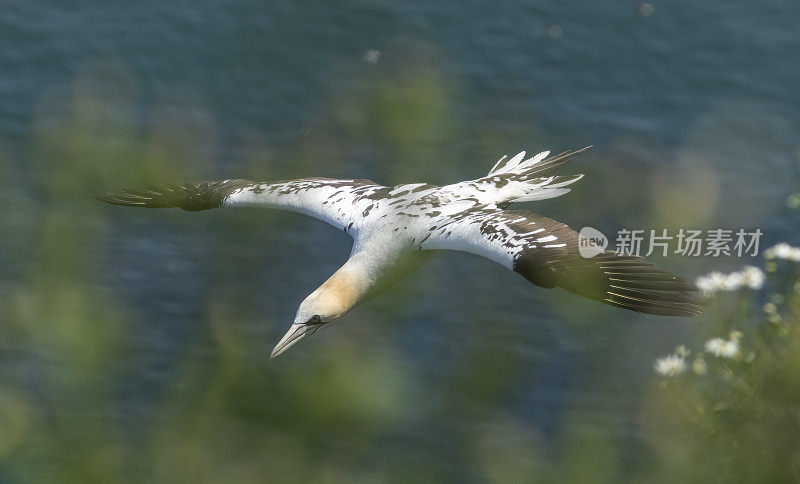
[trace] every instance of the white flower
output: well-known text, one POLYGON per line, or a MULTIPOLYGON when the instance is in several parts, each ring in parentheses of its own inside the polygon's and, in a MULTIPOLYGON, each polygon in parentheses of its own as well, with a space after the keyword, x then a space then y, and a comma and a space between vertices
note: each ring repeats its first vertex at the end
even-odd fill
POLYGON ((796 262, 800 262, 800 248, 791 246, 784 242, 782 242, 766 250, 764 254, 767 259, 774 259, 774 258, 793 261, 796 262))
POLYGON ((698 277, 695 284, 707 297, 721 291, 734 291, 744 287, 755 289, 760 289, 764 284, 766 278, 764 273, 759 268, 751 266, 746 266, 742 271, 725 274, 715 271, 703 276, 698 277))
POLYGON ((710 353, 718 357, 729 351, 727 347, 727 340, 720 338, 714 338, 707 341, 705 345, 705 350, 710 353))
POLYGON ((698 277, 696 281, 697 286, 704 294, 709 295, 713 294, 724 287, 726 284, 727 279, 725 275, 719 272, 715 271, 703 276, 698 277))
POLYGON ((726 340, 722 338, 714 338, 707 341, 705 345, 705 351, 712 354, 717 357, 733 358, 740 354, 740 348, 739 341, 741 337, 741 333, 735 331, 730 334, 730 339, 726 340))
POLYGON ((684 372, 688 368, 684 358, 676 354, 673 354, 668 356, 657 359, 654 366, 656 372, 661 375, 670 377, 678 375, 684 372))
POLYGON ((759 289, 763 287, 765 280, 765 275, 761 269, 753 266, 746 266, 741 272, 743 280, 743 284, 752 289, 759 289))

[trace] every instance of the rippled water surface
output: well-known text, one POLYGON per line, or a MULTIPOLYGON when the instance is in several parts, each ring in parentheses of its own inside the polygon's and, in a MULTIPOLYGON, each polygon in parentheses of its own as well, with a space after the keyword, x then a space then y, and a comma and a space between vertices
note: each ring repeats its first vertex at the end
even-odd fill
MULTIPOLYGON (((73 480, 157 479, 253 480, 270 476, 287 480, 461 480, 513 482, 539 475, 580 477, 587 468, 595 480, 647 475, 659 457, 650 406, 657 397, 651 362, 679 344, 697 322, 635 314, 532 286, 494 263, 464 254, 448 254, 423 267, 391 291, 355 309, 336 324, 270 362, 269 351, 291 322, 298 303, 347 259, 351 241, 344 233, 299 215, 252 210, 193 213, 100 207, 88 193, 161 180, 239 178, 274 180, 305 176, 369 178, 385 184, 424 181, 442 184, 483 175, 503 153, 596 146, 563 171, 588 174, 566 197, 522 206, 578 227, 590 225, 613 235, 620 228, 761 228, 763 246, 799 238, 798 215, 785 201, 797 189, 800 123, 799 2, 575 2, 182 1, 8 0, 0 3, 0 305, 0 415, 0 482, 69 476, 73 480)), ((750 263, 735 257, 672 257, 652 260, 687 277, 750 263)))

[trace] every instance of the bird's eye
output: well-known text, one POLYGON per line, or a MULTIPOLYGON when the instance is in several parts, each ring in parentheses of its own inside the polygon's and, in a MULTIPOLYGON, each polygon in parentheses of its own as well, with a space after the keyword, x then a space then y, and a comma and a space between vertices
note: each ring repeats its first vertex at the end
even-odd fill
POLYGON ((320 316, 319 315, 315 315, 309 319, 306 324, 311 325, 318 325, 322 324, 322 321, 320 316))

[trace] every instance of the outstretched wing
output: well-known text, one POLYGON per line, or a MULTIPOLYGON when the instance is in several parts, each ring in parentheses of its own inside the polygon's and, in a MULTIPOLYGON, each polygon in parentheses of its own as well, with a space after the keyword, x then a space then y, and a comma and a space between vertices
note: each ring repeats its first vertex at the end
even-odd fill
POLYGON ((638 257, 617 255, 610 250, 589 259, 582 257, 578 250, 578 234, 563 223, 525 211, 506 211, 487 208, 449 216, 435 221, 422 241, 420 248, 426 250, 455 250, 473 253, 493 260, 520 274, 538 286, 549 288, 558 286, 585 297, 611 305, 639 312, 662 315, 688 316, 698 314, 702 311, 701 301, 691 292, 695 290, 694 285, 638 257))
POLYGON ((142 189, 126 189, 117 194, 94 195, 97 199, 116 205, 150 208, 162 208, 177 207, 189 211, 199 211, 220 207, 261 206, 299 212, 322 220, 347 231, 363 219, 363 211, 377 198, 384 196, 392 190, 368 180, 345 180, 321 178, 308 178, 274 183, 261 183, 240 179, 191 183, 167 183, 142 189))

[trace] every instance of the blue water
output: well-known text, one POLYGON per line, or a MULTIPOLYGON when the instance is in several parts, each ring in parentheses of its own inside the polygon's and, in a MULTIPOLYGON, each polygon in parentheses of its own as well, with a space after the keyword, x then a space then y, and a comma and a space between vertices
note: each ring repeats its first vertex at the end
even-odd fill
MULTIPOLYGON (((800 65, 797 61, 799 3, 793 0, 733 3, 678 1, 643 4, 610 1, 534 2, 225 1, 100 1, 8 0, 0 4, 0 140, 4 213, 0 287, 10 290, 25 277, 27 263, 40 257, 26 238, 50 203, 45 182, 61 161, 43 146, 42 135, 66 126, 67 140, 87 140, 97 157, 84 163, 136 170, 150 152, 170 177, 282 179, 303 176, 371 178, 386 184, 422 181, 441 184, 481 175, 504 153, 596 145, 568 169, 588 174, 566 197, 525 207, 577 226, 592 225, 612 234, 618 228, 705 227, 762 228, 764 244, 800 240, 799 216, 784 203, 800 182, 800 65), (369 50, 381 52, 375 63, 364 59, 369 50)), ((574 418, 582 431, 601 434, 618 448, 618 468, 635 472, 648 466, 653 452, 644 444, 649 422, 639 416, 643 395, 652 386, 652 361, 683 341, 691 322, 628 313, 537 288, 488 261, 458 253, 435 260, 398 286, 394 295, 367 302, 330 329, 295 347, 283 359, 268 362, 268 352, 292 320, 297 304, 347 258, 349 238, 316 221, 286 213, 131 213, 108 207, 101 241, 85 250, 95 290, 120 303, 127 352, 114 362, 116 411, 109 424, 139 437, 163 418, 158 402, 193 365, 207 371, 220 353, 213 328, 201 323, 215 310, 232 312, 230 322, 247 340, 237 355, 257 372, 275 378, 309 362, 332 357, 369 361, 389 351, 396 356, 376 391, 403 377, 404 424, 382 431, 364 460, 402 454, 416 467, 435 470, 433 475, 481 480, 486 477, 464 444, 510 420, 548 443, 557 442, 574 418), (469 384, 476 367, 491 372, 492 377, 469 384)), ((750 263, 736 258, 674 258, 654 260, 688 277, 750 263)), ((128 183, 124 170, 97 183, 110 190, 128 183)), ((38 364, 37 348, 14 359, 15 365, 38 364)), ((343 439, 333 428, 318 441, 343 439)), ((254 405, 280 407, 266 396, 254 405)))

